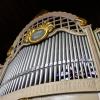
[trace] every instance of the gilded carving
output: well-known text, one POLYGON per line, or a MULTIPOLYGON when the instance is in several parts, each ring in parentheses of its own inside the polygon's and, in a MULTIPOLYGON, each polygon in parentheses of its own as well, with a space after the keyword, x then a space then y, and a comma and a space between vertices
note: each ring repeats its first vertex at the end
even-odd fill
POLYGON ((25 35, 24 40, 25 43, 28 43, 33 44, 38 43, 46 38, 51 31, 53 30, 54 26, 49 22, 45 22, 41 25, 38 26, 40 27, 33 29, 35 28, 30 28, 25 35))
POLYGON ((12 55, 13 53, 13 48, 14 50, 13 46, 11 46, 7 53, 7 55, 8 57, 12 55))
POLYGON ((83 18, 79 17, 74 20, 79 21, 80 25, 82 26, 86 26, 87 24, 87 20, 83 18))

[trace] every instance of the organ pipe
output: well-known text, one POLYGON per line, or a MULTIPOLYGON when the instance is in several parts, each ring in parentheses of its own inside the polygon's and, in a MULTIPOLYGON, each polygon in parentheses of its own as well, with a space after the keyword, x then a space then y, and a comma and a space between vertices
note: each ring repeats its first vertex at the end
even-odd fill
POLYGON ((96 71, 92 58, 91 52, 89 48, 90 48, 88 43, 87 38, 85 35, 75 35, 65 32, 61 32, 62 31, 59 32, 53 36, 52 36, 46 40, 41 42, 41 43, 35 45, 31 45, 26 47, 23 47, 21 51, 20 51, 9 65, 3 80, 2 81, 2 85, 0 91, 0 95, 4 95, 17 90, 20 89, 25 88, 29 86, 35 85, 48 82, 52 82, 59 81, 63 79, 69 80, 74 79, 87 78, 91 77, 96 78, 96 71))
POLYGON ((42 57, 41 62, 41 64, 40 69, 41 67, 40 72, 39 84, 41 84, 42 81, 44 81, 44 77, 43 79, 44 75, 43 77, 44 72, 43 69, 45 68, 45 64, 47 56, 46 53, 47 55, 47 46, 48 48, 47 44, 48 46, 48 41, 46 39, 43 49, 42 47, 43 51, 41 59, 42 57))
POLYGON ((50 54, 51 48, 52 38, 49 38, 48 42, 47 55, 45 65, 45 77, 44 75, 45 79, 44 82, 48 82, 47 81, 49 78, 49 72, 48 74, 46 73, 50 71, 48 71, 50 66, 49 64, 50 62, 50 54), (48 67, 48 68, 47 69, 47 67, 48 67))
POLYGON ((66 70, 66 59, 67 61, 66 54, 66 45, 65 40, 66 42, 65 37, 65 33, 63 31, 62 36, 62 60, 63 64, 62 65, 63 67, 64 79, 66 79, 66 73, 67 75, 66 70))

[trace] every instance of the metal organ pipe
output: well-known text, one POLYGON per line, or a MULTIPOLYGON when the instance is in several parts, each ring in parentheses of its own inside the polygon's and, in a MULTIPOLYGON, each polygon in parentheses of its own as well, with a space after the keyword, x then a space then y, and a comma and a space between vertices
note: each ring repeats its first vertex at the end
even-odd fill
POLYGON ((80 74, 80 70, 84 70, 83 72, 84 78, 85 76, 85 74, 87 78, 87 70, 84 62, 82 65, 82 57, 81 50, 79 42, 81 42, 79 40, 79 36, 76 36, 76 41, 78 54, 78 62, 80 66, 80 69, 78 67, 78 71, 80 74), (83 68, 82 66, 84 66, 84 69, 83 68))
POLYGON ((6 84, 8 85, 5 85, 3 89, 4 89, 4 90, 3 94, 7 94, 8 92, 8 87, 10 83, 6 84))
POLYGON ((49 75, 49 82, 53 81, 53 76, 54 78, 53 72, 54 74, 53 70, 54 60, 54 56, 55 44, 55 36, 53 36, 52 39, 51 50, 50 54, 50 58, 49 71, 50 72, 49 75))
POLYGON ((45 65, 45 74, 44 78, 45 76, 44 83, 49 81, 49 72, 50 64, 49 66, 50 60, 50 56, 51 48, 52 38, 50 38, 49 37, 48 42, 47 55, 45 65))
POLYGON ((15 72, 15 75, 17 75, 18 71, 21 68, 21 63, 23 59, 24 54, 23 53, 24 53, 24 50, 23 49, 17 54, 17 57, 16 57, 14 60, 16 59, 17 61, 14 61, 15 62, 16 72, 15 72), (18 58, 16 59, 16 58, 18 58), (18 59, 18 60, 17 59, 18 59))
MULTIPOLYGON (((64 37, 62 35, 64 35, 63 32, 61 32, 59 33, 59 44, 60 44, 60 47, 59 48, 60 48, 59 52, 60 52, 60 55, 58 55, 58 65, 61 65, 59 66, 61 70, 61 72, 58 73, 61 75, 59 77, 60 77, 60 79, 65 79, 65 71, 64 71, 64 66, 63 66, 63 53, 62 52, 64 51, 62 49, 63 49, 63 41, 62 41, 62 37, 64 37), (60 47, 62 47, 60 48, 60 47), (62 49, 61 49, 62 48, 62 49)), ((60 70, 59 71, 60 71, 60 70)))
POLYGON ((37 45, 33 45, 35 46, 31 46, 33 47, 32 50, 33 50, 31 58, 29 65, 29 69, 35 70, 31 68, 33 68, 33 64, 35 59, 36 49, 37 49, 37 45))
POLYGON ((75 36, 73 34, 72 36, 73 48, 73 55, 74 59, 73 57, 74 61, 73 64, 74 62, 74 71, 75 77, 73 78, 77 78, 78 74, 78 69, 77 71, 78 63, 78 59, 76 46, 75 36))
POLYGON ((20 57, 19 54, 18 54, 11 64, 13 64, 9 66, 13 66, 12 69, 12 74, 13 74, 11 78, 13 78, 15 75, 17 71, 17 67, 20 65, 18 65, 20 61, 20 57))
POLYGON ((54 67, 53 65, 54 69, 54 81, 56 81, 58 77, 58 70, 57 72, 58 68, 58 34, 56 34, 55 37, 55 49, 54 53, 55 51, 54 56, 54 67))
POLYGON ((15 84, 15 80, 11 80, 10 83, 11 81, 10 86, 8 92, 11 92, 15 84))
MULTIPOLYGON (((22 59, 23 59, 22 62, 20 63, 19 64, 18 68, 17 66, 17 72, 18 70, 17 75, 20 73, 23 66, 22 63, 25 59, 24 56, 25 58, 27 53, 26 52, 25 53, 26 49, 21 50, 23 51, 23 55, 21 55, 22 59)), ((16 88, 14 90, 19 88, 18 84, 19 85, 20 85, 22 77, 23 76, 19 76, 17 79, 17 85, 16 83, 14 88, 16 88)), ((12 90, 13 92, 13 89, 12 90)))
POLYGON ((42 84, 40 83, 44 82, 44 77, 45 69, 45 65, 47 54, 48 41, 49 40, 44 41, 44 44, 45 42, 43 49, 42 47, 43 50, 42 59, 41 59, 40 72, 39 84, 42 84))
MULTIPOLYGON (((26 49, 23 48, 23 54, 21 55, 23 60, 21 61, 19 62, 21 62, 18 69, 19 69, 19 72, 20 74, 23 68, 24 70, 23 66, 24 68, 23 64, 24 65, 26 59, 23 57, 27 57, 27 52, 29 52, 26 47, 26 49)), ((21 88, 23 76, 20 76, 20 79, 18 81, 18 89, 20 89, 21 88)))
POLYGON ((82 41, 82 37, 84 36, 79 36, 79 40, 81 51, 82 56, 80 64, 81 71, 82 77, 83 79, 85 74, 84 73, 84 68, 82 67, 85 67, 85 58, 84 49, 82 41))
POLYGON ((40 51, 40 44, 38 44, 36 51, 35 59, 33 65, 34 69, 34 71, 37 65, 38 60, 40 51))
POLYGON ((84 35, 74 35, 66 32, 62 32, 60 31, 56 34, 48 38, 40 43, 35 45, 31 45, 26 47, 23 47, 13 60, 8 66, 8 68, 2 82, 1 90, 0 91, 0 95, 8 94, 9 93, 15 91, 19 89, 25 88, 29 86, 40 84, 48 82, 52 82, 59 81, 63 79, 69 80, 76 79, 80 79, 94 77, 96 78, 96 70, 95 70, 93 62, 91 53, 89 47, 88 40, 87 42, 87 37, 84 35))
POLYGON ((91 78, 93 74, 93 77, 96 77, 96 75, 93 63, 91 54, 89 46, 86 35, 84 38, 85 45, 86 43, 86 47, 88 54, 88 60, 87 64, 89 69, 90 76, 91 78))
POLYGON ((38 44, 35 48, 34 55, 35 53, 35 56, 33 60, 34 60, 32 66, 33 73, 32 74, 32 81, 31 85, 34 85, 35 80, 36 68, 35 64, 34 64, 36 60, 37 52, 38 47, 39 49, 38 44))
POLYGON ((90 49, 87 38, 85 35, 84 40, 84 41, 86 44, 89 57, 90 60, 92 60, 92 56, 90 50, 90 49))
POLYGON ((44 44, 44 42, 42 42, 39 54, 38 59, 37 65, 36 68, 36 73, 35 80, 35 84, 38 84, 39 82, 40 70, 41 61, 43 56, 44 44))
POLYGON ((15 75, 18 75, 18 71, 21 66, 20 65, 23 58, 21 57, 24 55, 22 55, 24 51, 23 52, 23 48, 17 55, 15 59, 14 58, 15 62, 14 60, 15 66, 16 67, 15 70, 16 70, 15 75))
POLYGON ((33 66, 35 67, 36 71, 33 73, 35 73, 34 76, 35 74, 34 78, 35 76, 34 85, 36 85, 36 83, 37 79, 36 81, 37 78, 36 77, 37 68, 38 70, 37 65, 38 61, 40 52, 41 46, 42 45, 38 44, 36 55, 35 62, 34 60, 34 65, 33 66))
POLYGON ((13 64, 9 64, 10 70, 10 74, 8 71, 7 79, 5 80, 9 80, 12 76, 12 66, 11 65, 13 64))
POLYGON ((35 58, 36 51, 37 49, 37 45, 34 46, 34 47, 32 56, 29 69, 32 69, 33 73, 32 71, 31 74, 29 86, 31 86, 31 85, 33 81, 34 73, 34 69, 35 69, 33 65, 35 58))
POLYGON ((11 68, 10 63, 7 68, 7 70, 2 81, 2 84, 6 82, 9 78, 10 73, 12 66, 11 68))
MULTIPOLYGON (((10 65, 9 63, 9 66, 7 66, 11 68, 11 74, 6 73, 9 75, 11 76, 7 76, 9 77, 5 80, 8 80, 14 76, 16 72, 16 66, 17 68, 16 63, 19 59, 17 56, 10 65), (18 58, 18 59, 17 60, 17 58, 18 58)), ((14 80, 10 82, 9 83, 7 86, 9 89, 6 91, 10 92, 13 84, 15 84, 13 82, 14 80)), ((6 75, 5 77, 7 77, 6 75)))
MULTIPOLYGON (((31 60, 33 61, 32 58, 32 56, 34 52, 34 47, 36 46, 30 46, 31 49, 29 59, 28 61, 26 70, 31 70, 32 65, 31 67, 30 63, 32 63, 31 60)), ((30 72, 27 76, 26 83, 25 87, 27 87, 29 81, 29 77, 31 73, 30 72)))
POLYGON ((29 80, 29 78, 30 74, 27 74, 26 78, 25 87, 27 87, 29 80))
POLYGON ((69 46, 70 48, 69 49, 70 53, 69 51, 70 57, 70 66, 71 64, 70 69, 72 73, 73 79, 75 79, 75 77, 74 64, 73 53, 73 49, 72 36, 73 35, 69 34, 69 46))
MULTIPOLYGON (((87 60, 89 59, 86 59, 85 54, 84 50, 85 51, 84 49, 86 48, 82 48, 83 47, 82 44, 82 38, 84 38, 84 36, 83 36, 78 39, 80 39, 81 47, 82 57, 83 55, 82 61, 83 59, 84 66, 86 69, 87 77, 89 73, 88 73, 87 60)), ((84 41, 83 40, 83 42, 84 42, 84 41)))
MULTIPOLYGON (((18 72, 21 72, 23 70, 21 69, 25 69, 23 67, 25 59, 27 56, 27 52, 28 52, 27 48, 24 49, 23 47, 23 54, 22 59, 23 59, 19 67, 18 68, 18 72)), ((19 76, 16 81, 16 83, 14 89, 15 91, 18 87, 18 85, 21 81, 19 80, 21 80, 19 76)))
MULTIPOLYGON (((27 66, 27 64, 26 66, 27 62, 26 64, 28 57, 29 59, 29 54, 31 53, 26 53, 26 57, 27 59, 24 59, 22 65, 22 66, 19 71, 21 73, 22 71, 22 73, 27 70, 25 70, 27 66)), ((22 82, 24 82, 25 84, 26 80, 21 80, 23 79, 23 75, 21 76, 20 77, 18 85, 18 88, 19 90, 22 86, 22 82)), ((27 52, 30 52, 31 49, 30 48, 26 48, 27 52)), ((25 57, 25 54, 24 55, 25 57)))
MULTIPOLYGON (((84 76, 84 71, 83 71, 84 69, 83 68, 85 66, 85 63, 84 62, 85 59, 84 58, 85 55, 83 50, 85 50, 82 48, 82 40, 81 37, 83 37, 83 36, 78 36, 79 47, 80 47, 80 54, 81 54, 81 58, 79 62, 80 65, 80 77, 82 76, 83 73, 83 76, 84 76)), ((84 78, 84 77, 83 78, 84 78)))
MULTIPOLYGON (((16 66, 17 69, 16 69, 20 74, 20 70, 22 66, 21 65, 24 55, 24 49, 21 49, 23 50, 19 53, 21 54, 17 54, 20 56, 18 64, 16 66), (21 61, 21 59, 22 59, 22 60, 21 61)), ((21 75, 20 77, 19 84, 20 84, 22 77, 21 75)), ((12 87, 12 92, 14 89, 14 84, 12 87)), ((19 85, 18 88, 19 90, 19 85)), ((15 82, 16 82, 16 81, 15 80, 15 82)))
MULTIPOLYGON (((27 65, 28 59, 29 61, 30 53, 31 49, 30 46, 26 48, 27 50, 26 58, 23 64, 23 67, 21 72, 24 73, 22 72, 26 72, 26 67, 29 67, 27 65)), ((27 74, 25 74, 25 80, 23 80, 23 86, 20 87, 25 87, 26 82, 27 78, 27 74)), ((20 86, 20 83, 19 84, 20 86)))
POLYGON ((59 82, 61 79, 61 73, 62 69, 61 68, 62 66, 61 65, 62 61, 60 60, 62 60, 61 55, 61 44, 62 46, 61 41, 61 33, 57 34, 59 35, 58 38, 59 38, 58 41, 59 45, 58 54, 58 63, 59 75, 59 82))
POLYGON ((67 75, 66 70, 66 61, 67 63, 66 59, 67 61, 66 54, 66 46, 65 41, 66 43, 65 37, 65 33, 63 31, 61 35, 62 35, 62 61, 63 73, 63 79, 66 79, 66 73, 67 75))
POLYGON ((86 44, 84 40, 84 37, 82 37, 83 45, 84 49, 82 50, 84 50, 85 60, 85 65, 87 77, 86 75, 87 79, 88 78, 90 73, 89 67, 91 66, 88 67, 88 62, 89 58, 87 48, 86 44))
POLYGON ((0 90, 2 90, 1 94, 0 95, 5 95, 5 87, 7 90, 7 85, 9 84, 4 85, 4 86, 0 88, 0 90))
POLYGON ((29 46, 30 50, 31 51, 27 51, 29 52, 28 59, 27 63, 26 64, 25 70, 28 70, 30 66, 29 65, 31 60, 34 47, 35 46, 29 46))
POLYGON ((20 72, 24 72, 26 68, 27 63, 28 61, 31 48, 29 47, 24 48, 27 50, 26 55, 25 53, 26 56, 22 66, 24 66, 18 71, 20 72))
POLYGON ((19 61, 16 68, 17 68, 16 71, 17 69, 17 74, 16 72, 17 76, 19 74, 21 69, 22 69, 22 63, 24 59, 25 55, 25 51, 22 47, 22 51, 21 49, 20 54, 17 54, 20 56, 19 61))
MULTIPOLYGON (((26 75, 23 75, 22 83, 21 86, 21 90, 23 87, 26 75)), ((18 81, 18 78, 17 79, 18 81)), ((15 87, 15 89, 16 89, 16 88, 15 87)))
POLYGON ((10 90, 10 92, 14 90, 14 87, 16 83, 16 79, 15 78, 12 82, 10 90))
MULTIPOLYGON (((29 46, 30 50, 29 51, 28 57, 28 61, 25 62, 27 62, 25 66, 25 71, 29 70, 29 65, 31 58, 31 56, 33 52, 33 47, 31 46, 29 46)), ((28 80, 29 78, 29 74, 26 75, 27 79, 26 77, 26 82, 25 87, 27 87, 28 80)))
POLYGON ((7 70, 2 81, 2 84, 6 82, 6 80, 8 80, 9 73, 8 75, 9 71, 10 73, 11 68, 8 64, 8 66, 7 70))
MULTIPOLYGON (((23 48, 18 55, 19 57, 18 56, 19 60, 18 64, 16 64, 17 66, 16 65, 17 70, 16 68, 16 74, 18 70, 21 69, 22 65, 21 67, 21 64, 24 59, 24 55, 25 57, 24 52, 25 52, 23 48)), ((15 90, 15 85, 16 86, 17 82, 18 81, 14 81, 14 84, 16 84, 12 86, 12 87, 11 91, 15 90)), ((15 80, 17 80, 16 78, 15 80)))
POLYGON ((70 65, 69 67, 70 63, 69 52, 69 46, 68 42, 69 44, 68 39, 68 33, 64 33, 66 34, 66 49, 67 57, 67 61, 66 70, 68 70, 68 78, 70 81, 70 65))
MULTIPOLYGON (((1 93, 0 94, 1 96, 4 95, 4 88, 6 86, 1 87, 1 93)), ((6 85, 7 85, 7 84, 6 83, 6 85)))

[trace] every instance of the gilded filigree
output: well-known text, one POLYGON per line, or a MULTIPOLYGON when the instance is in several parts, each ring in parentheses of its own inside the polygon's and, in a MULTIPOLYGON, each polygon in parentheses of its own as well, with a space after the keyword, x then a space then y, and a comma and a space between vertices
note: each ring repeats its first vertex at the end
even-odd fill
POLYGON ((54 26, 49 22, 45 22, 42 24, 38 26, 40 27, 34 28, 29 28, 27 32, 24 37, 24 41, 25 43, 29 43, 33 44, 38 43, 46 38, 50 32, 54 29, 54 26))

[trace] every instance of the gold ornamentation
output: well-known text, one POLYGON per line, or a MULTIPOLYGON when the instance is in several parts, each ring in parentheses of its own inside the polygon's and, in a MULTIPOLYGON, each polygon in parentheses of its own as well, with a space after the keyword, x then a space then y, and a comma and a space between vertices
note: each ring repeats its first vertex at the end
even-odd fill
POLYGON ((37 28, 33 29, 35 28, 30 28, 25 35, 24 42, 33 44, 38 43, 46 38, 51 31, 53 30, 54 26, 49 22, 45 22, 37 28))
POLYGON ((87 24, 87 20, 83 18, 78 17, 78 18, 74 20, 79 21, 81 26, 86 26, 87 24))
POLYGON ((11 46, 7 53, 7 55, 8 57, 12 55, 13 53, 13 49, 15 49, 11 46))

